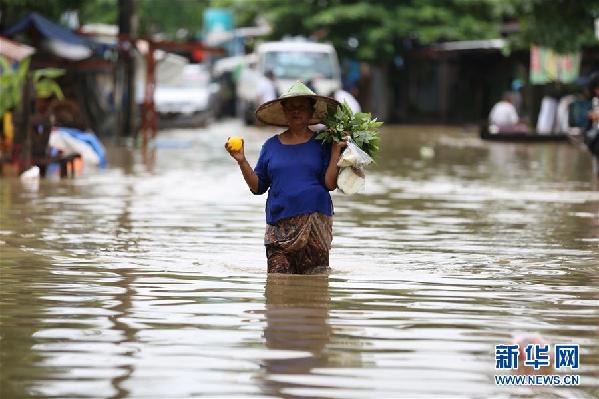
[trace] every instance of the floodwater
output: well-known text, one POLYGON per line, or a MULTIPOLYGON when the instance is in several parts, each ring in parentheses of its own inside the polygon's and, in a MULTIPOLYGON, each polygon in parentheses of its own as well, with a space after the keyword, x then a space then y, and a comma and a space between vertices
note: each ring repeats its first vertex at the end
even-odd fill
POLYGON ((86 172, 76 179, 44 180, 37 189, 10 178, 1 179, 0 397, 108 398, 259 397, 305 398, 441 398, 586 398, 599 397, 599 194, 588 154, 568 144, 512 144, 481 142, 474 132, 438 127, 387 127, 382 133, 382 151, 379 162, 368 170, 367 194, 351 196, 335 193, 334 237, 330 275, 298 276, 266 275, 263 245, 265 196, 251 196, 234 162, 222 148, 227 135, 243 134, 250 163, 254 162, 262 142, 274 131, 241 127, 237 122, 224 122, 202 129, 161 132, 149 154, 111 147, 109 169, 86 172), (579 386, 496 386, 494 375, 510 375, 510 371, 495 369, 496 345, 511 343, 515 336, 540 335, 553 351, 554 344, 579 344, 579 370, 540 368, 540 374, 580 375, 579 386))

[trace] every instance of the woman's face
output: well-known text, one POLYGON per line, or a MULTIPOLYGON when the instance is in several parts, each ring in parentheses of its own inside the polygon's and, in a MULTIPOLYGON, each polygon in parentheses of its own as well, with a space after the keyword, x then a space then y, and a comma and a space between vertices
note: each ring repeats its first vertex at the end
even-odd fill
POLYGON ((313 114, 313 107, 311 101, 307 98, 293 98, 286 101, 285 102, 283 107, 288 123, 290 127, 295 127, 308 126, 310 120, 313 114))

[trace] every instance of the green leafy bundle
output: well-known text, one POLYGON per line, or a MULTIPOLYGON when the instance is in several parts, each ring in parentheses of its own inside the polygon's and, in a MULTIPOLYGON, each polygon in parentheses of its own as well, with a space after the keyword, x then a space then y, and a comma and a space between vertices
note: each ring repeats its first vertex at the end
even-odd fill
POLYGON ((384 122, 377 122, 376 118, 372 119, 371 114, 361 112, 353 113, 348 104, 344 101, 337 109, 333 115, 327 115, 323 120, 323 124, 328 127, 317 135, 316 139, 326 143, 338 142, 343 140, 347 132, 350 133, 351 137, 356 144, 371 157, 375 158, 379 150, 379 136, 377 130, 384 122))

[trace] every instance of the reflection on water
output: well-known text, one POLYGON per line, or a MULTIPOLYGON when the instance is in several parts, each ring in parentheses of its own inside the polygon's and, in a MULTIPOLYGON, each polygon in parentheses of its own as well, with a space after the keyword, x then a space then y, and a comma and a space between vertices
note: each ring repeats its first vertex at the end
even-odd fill
MULTIPOLYGON (((599 284, 599 196, 588 156, 565 143, 524 145, 482 142, 472 134, 444 128, 389 128, 383 132, 381 157, 368 174, 367 194, 350 197, 334 193, 336 215, 330 276, 267 276, 263 242, 265 197, 251 196, 236 167, 221 147, 225 139, 242 127, 231 121, 201 131, 179 130, 162 133, 149 154, 111 148, 111 168, 72 180, 41 181, 37 191, 11 179, 1 179, 0 230, 0 398, 49 397, 155 397, 228 396, 360 398, 367 397, 599 397, 599 319, 597 291, 599 284), (552 343, 577 343, 581 345, 582 383, 579 387, 501 387, 494 385, 494 345, 509 342, 514 335, 535 333, 552 343)), ((247 128, 244 132, 249 160, 255 160, 261 144, 273 131, 247 128)))
POLYGON ((330 341, 332 333, 328 320, 329 316, 330 298, 328 287, 328 275, 300 276, 272 274, 267 277, 265 289, 266 304, 264 313, 266 322, 264 334, 266 348, 291 354, 285 357, 264 359, 260 366, 264 369, 264 381, 262 387, 265 394, 277 397, 285 396, 290 388, 301 386, 301 381, 297 384, 286 383, 284 379, 277 379, 282 375, 309 375, 314 369, 325 367, 329 362, 324 349, 330 341))

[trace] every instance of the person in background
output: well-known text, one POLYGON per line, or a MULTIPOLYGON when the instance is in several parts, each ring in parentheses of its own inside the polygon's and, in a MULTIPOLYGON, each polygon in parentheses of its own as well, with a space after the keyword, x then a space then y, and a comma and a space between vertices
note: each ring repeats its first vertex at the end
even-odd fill
POLYGON ((595 72, 590 78, 588 87, 591 98, 591 108, 588 114, 588 122, 586 128, 583 133, 583 140, 591 153, 593 158, 593 169, 596 175, 599 177, 599 72, 595 72))
POLYGON ((342 89, 338 89, 331 92, 328 96, 333 98, 340 103, 346 102, 353 113, 361 112, 361 106, 353 95, 349 92, 342 89))
POLYGON ((315 82, 321 77, 317 76, 312 76, 312 77, 306 80, 305 83, 306 87, 307 87, 312 91, 316 93, 317 91, 315 82))
POLYGON ((581 135, 586 127, 588 122, 588 115, 591 109, 591 97, 589 90, 589 79, 582 77, 576 81, 575 97, 574 101, 571 102, 568 107, 568 133, 572 135, 581 135))
POLYGON ((359 79, 355 83, 355 92, 351 92, 357 99, 362 108, 368 111, 368 110, 372 108, 371 99, 372 77, 372 73, 370 65, 368 63, 362 62, 359 67, 359 79))
MULTIPOLYGON (((277 90, 276 85, 274 79, 274 73, 268 69, 258 83, 256 101, 256 105, 271 101, 277 98, 277 90)), ((255 120, 254 116, 248 116, 247 117, 252 119, 256 126, 264 126, 259 120, 255 120)))
POLYGON ((491 110, 489 117, 490 133, 512 132, 525 132, 529 130, 525 124, 521 123, 517 112, 512 102, 512 97, 510 92, 506 92, 502 97, 502 100, 495 104, 491 110))
POLYGON ((522 115, 523 110, 522 107, 523 100, 521 91, 523 87, 522 79, 517 78, 512 80, 511 87, 512 90, 510 94, 512 103, 515 108, 518 115, 522 115))
POLYGON ((338 103, 332 98, 317 95, 300 82, 296 82, 285 95, 261 105, 256 112, 256 118, 264 124, 287 127, 285 131, 270 138, 263 144, 257 164, 253 170, 244 156, 244 144, 235 152, 227 142, 225 148, 237 163, 252 194, 260 195, 268 191, 268 198, 266 202, 266 230, 264 239, 269 273, 294 273, 305 274, 328 270, 332 237, 332 226, 333 204, 329 192, 335 189, 339 169, 336 162, 347 143, 343 141, 325 145, 315 139, 316 134, 308 126, 320 123, 327 114, 336 110, 338 103))
POLYGON ((545 94, 541 101, 539 112, 536 125, 536 133, 539 134, 549 135, 558 132, 559 121, 558 118, 558 108, 561 88, 555 82, 545 86, 545 94))
POLYGON ((274 73, 269 70, 264 73, 264 79, 261 79, 259 84, 258 91, 258 97, 256 100, 256 104, 262 104, 266 102, 271 101, 277 98, 277 91, 274 79, 274 73))

